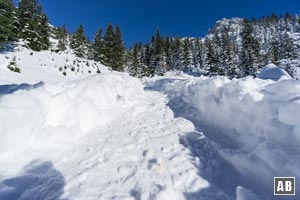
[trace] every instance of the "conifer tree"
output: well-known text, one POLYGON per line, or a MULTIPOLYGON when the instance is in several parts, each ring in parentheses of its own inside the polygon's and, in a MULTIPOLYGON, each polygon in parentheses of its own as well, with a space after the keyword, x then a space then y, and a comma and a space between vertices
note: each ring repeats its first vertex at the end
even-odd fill
POLYGON ((182 45, 179 37, 174 37, 176 38, 171 41, 171 48, 170 52, 171 60, 171 65, 173 69, 177 70, 181 70, 181 65, 182 67, 181 60, 181 47, 182 45))
POLYGON ((70 47, 73 49, 76 56, 83 58, 87 56, 87 49, 88 51, 87 40, 84 32, 84 28, 83 25, 79 25, 76 32, 71 36, 70 41, 70 47))
POLYGON ((240 58, 240 63, 242 70, 241 72, 241 76, 255 76, 259 69, 260 61, 260 55, 259 51, 260 51, 259 43, 255 37, 253 35, 253 28, 249 20, 248 19, 244 19, 243 24, 243 29, 241 33, 242 41, 242 46, 240 58))
POLYGON ((99 62, 102 62, 104 57, 103 52, 103 42, 102 29, 99 29, 96 34, 94 38, 94 40, 92 44, 92 50, 93 54, 92 59, 99 62))
POLYGON ((205 69, 207 73, 207 75, 212 76, 214 76, 218 75, 218 70, 219 70, 217 65, 218 61, 216 55, 214 46, 211 40, 212 39, 206 38, 205 41, 206 52, 205 65, 205 69))
POLYGON ((59 51, 63 51, 67 49, 68 41, 68 34, 69 36, 66 26, 66 24, 62 25, 64 26, 58 28, 57 31, 56 36, 58 40, 58 45, 57 47, 59 51))
POLYGON ((229 35, 229 30, 228 28, 224 28, 221 33, 221 46, 219 56, 221 57, 219 57, 221 64, 220 75, 225 75, 231 77, 229 78, 234 78, 238 77, 239 72, 237 64, 237 54, 235 46, 232 42, 229 35))
POLYGON ((18 29, 20 30, 19 37, 19 38, 23 39, 28 42, 27 45, 32 49, 37 51, 44 50, 48 49, 50 45, 49 36, 49 30, 48 19, 46 15, 42 12, 42 6, 38 4, 36 0, 20 0, 18 5, 17 14, 19 22, 18 25, 19 25, 18 29))
POLYGON ((114 29, 112 25, 113 24, 109 24, 106 30, 103 40, 103 64, 112 68, 114 64, 113 62, 114 58, 114 40, 115 36, 114 33, 114 29))
POLYGON ((270 61, 271 59, 272 63, 277 64, 280 59, 281 55, 280 57, 280 44, 278 40, 274 38, 273 38, 271 43, 270 54, 270 61))
POLYGON ((138 77, 141 73, 141 64, 139 58, 139 51, 138 44, 135 43, 131 53, 130 64, 129 69, 129 73, 131 76, 138 77))
POLYGON ((297 78, 297 70, 295 66, 289 62, 286 64, 286 65, 285 69, 290 76, 295 79, 297 78))
POLYGON ((170 52, 171 54, 171 49, 170 38, 167 36, 164 43, 164 51, 166 58, 166 70, 170 70, 171 66, 171 57, 170 52))
POLYGON ((114 61, 112 66, 113 70, 120 71, 124 71, 124 60, 125 50, 124 43, 123 43, 121 30, 119 26, 117 26, 114 32, 114 61))
POLYGON ((17 39, 16 17, 15 9, 12 0, 1 0, 0 3, 0 47, 5 44, 9 42, 13 41, 17 39))
POLYGON ((283 35, 281 46, 282 51, 283 55, 282 54, 283 59, 295 59, 297 56, 295 51, 295 47, 294 46, 293 41, 290 37, 286 31, 283 35))
POLYGON ((203 65, 203 47, 202 43, 199 38, 196 38, 195 45, 194 43, 193 56, 193 65, 197 68, 201 68, 203 65))
POLYGON ((183 44, 183 69, 181 69, 185 72, 191 71, 192 57, 191 46, 190 42, 188 38, 185 38, 183 44))

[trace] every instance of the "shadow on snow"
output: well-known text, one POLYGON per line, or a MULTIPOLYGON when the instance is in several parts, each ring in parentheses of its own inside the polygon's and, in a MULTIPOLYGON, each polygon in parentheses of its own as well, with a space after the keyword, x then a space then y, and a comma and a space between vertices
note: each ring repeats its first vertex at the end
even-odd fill
POLYGON ((58 171, 54 168, 52 162, 38 163, 36 160, 25 167, 23 172, 19 176, 11 178, 6 179, 0 182, 0 200, 15 200, 19 199, 26 200, 59 200, 63 192, 65 181, 63 175, 58 171))
POLYGON ((37 88, 43 86, 44 84, 43 82, 39 82, 39 83, 33 85, 27 84, 23 83, 25 84, 16 85, 18 84, 2 85, 0 85, 0 96, 2 95, 11 94, 19 90, 29 90, 37 88))

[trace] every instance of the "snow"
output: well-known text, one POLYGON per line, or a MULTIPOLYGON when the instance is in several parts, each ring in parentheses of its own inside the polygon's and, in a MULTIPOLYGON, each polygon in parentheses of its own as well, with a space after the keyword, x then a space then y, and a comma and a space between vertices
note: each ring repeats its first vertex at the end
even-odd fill
POLYGON ((97 73, 98 67, 102 74, 110 71, 104 66, 96 62, 90 60, 78 58, 70 51, 66 51, 57 53, 48 51, 35 52, 22 46, 24 42, 19 42, 13 45, 12 45, 2 52, 0 52, 0 84, 20 84, 24 83, 31 84, 35 84, 41 81, 48 83, 66 82, 80 78, 83 78, 97 73), (16 73, 11 71, 7 68, 10 62, 14 60, 15 58, 17 66, 21 69, 21 73, 16 73), (62 75, 65 71, 66 76, 62 75))
MULTIPOLYGON (((300 89, 300 82, 293 80, 281 80, 276 82, 269 80, 254 79, 250 77, 239 79, 230 80, 224 77, 209 78, 205 77, 195 78, 191 77, 177 78, 168 78, 154 78, 147 83, 148 88, 164 92, 168 95, 171 100, 169 104, 178 115, 187 119, 193 122, 198 130, 203 132, 208 139, 205 143, 212 144, 211 152, 214 148, 217 153, 213 157, 203 158, 200 163, 216 162, 223 166, 223 169, 218 169, 223 176, 227 173, 230 184, 236 187, 242 186, 247 192, 248 189, 258 196, 258 199, 271 199, 273 194, 273 187, 272 182, 274 176, 293 176, 300 179, 300 147, 299 105, 300 89), (228 172, 224 169, 227 163, 237 171, 237 180, 231 180, 234 175, 232 171, 228 172), (225 160, 225 164, 221 159, 225 160)), ((213 173, 207 177, 203 176, 210 182, 217 182, 216 187, 229 195, 233 195, 234 189, 228 190, 224 184, 218 184, 219 180, 224 178, 213 173)), ((195 156, 204 156, 200 154, 206 153, 204 148, 188 143, 186 145, 194 152, 195 156)), ((237 189, 238 199, 244 199, 240 194, 245 190, 237 189)), ((203 170, 209 170, 215 166, 213 165, 203 170)), ((196 139, 191 139, 193 143, 196 139)))
POLYGON ((270 79, 276 81, 282 78, 289 79, 291 79, 291 77, 285 70, 280 68, 273 64, 270 64, 262 68, 261 72, 258 74, 258 78, 263 79, 270 79))
POLYGON ((184 199, 184 193, 193 192, 208 187, 209 183, 198 175, 197 165, 187 149, 179 143, 181 134, 195 131, 192 123, 182 118, 174 118, 173 112, 166 106, 166 96, 157 92, 145 92, 141 81, 128 75, 120 73, 107 73, 65 83, 46 84, 26 90, 17 90, 12 93, 3 95, 0 99, 0 138, 0 181, 0 199, 38 199, 43 198, 50 199, 57 194, 66 199, 171 199, 184 199))
MULTIPOLYGON (((275 66, 269 65, 264 70, 269 78, 265 80, 251 77, 230 80, 224 77, 194 77, 176 72, 170 72, 164 77, 146 78, 142 81, 125 73, 110 72, 106 67, 88 60, 76 58, 71 52, 65 52, 60 54, 48 51, 31 53, 28 49, 18 46, 12 51, 0 53, 0 200, 15 199, 72 199, 76 200, 87 199, 151 199, 164 200, 199 199, 246 200, 273 199, 273 176, 295 176, 297 181, 300 177, 300 81, 287 78, 283 71, 275 66), (7 67, 15 56, 21 74, 9 71, 7 67), (59 70, 59 66, 68 65, 66 77, 59 70), (74 61, 80 72, 70 71, 74 61), (102 73, 96 74, 98 67, 102 73), (277 76, 278 69, 281 75, 277 76)), ((297 189, 296 197, 300 196, 297 189)))

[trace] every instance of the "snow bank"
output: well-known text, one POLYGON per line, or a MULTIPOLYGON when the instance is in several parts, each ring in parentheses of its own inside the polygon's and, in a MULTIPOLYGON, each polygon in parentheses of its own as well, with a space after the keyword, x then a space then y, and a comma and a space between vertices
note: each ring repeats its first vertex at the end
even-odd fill
POLYGON ((29 91, 19 90, 12 94, 8 94, 0 97, 0 120, 1 124, 0 129, 0 152, 4 152, 13 148, 17 148, 24 144, 30 144, 33 149, 47 148, 46 147, 55 149, 75 142, 79 138, 90 132, 95 128, 109 122, 113 118, 121 112, 127 107, 134 104, 143 93, 143 87, 139 80, 130 77, 124 74, 109 74, 101 76, 94 76, 78 81, 72 82, 66 85, 58 84, 53 85, 49 84, 42 85, 38 88, 29 91))
POLYGON ((14 91, 0 96, 0 199, 127 199, 135 199, 184 200, 186 193, 192 193, 208 187, 209 183, 198 175, 197 165, 186 148, 179 143, 180 135, 186 133, 195 131, 192 123, 182 118, 174 118, 173 112, 166 105, 166 96, 157 92, 145 92, 140 80, 121 73, 113 73, 86 78, 66 84, 41 84, 36 87, 17 88, 13 85, 14 91))
MULTIPOLYGON (((205 134, 209 137, 211 132, 216 132, 215 138, 223 138, 223 142, 219 143, 220 149, 218 150, 221 156, 230 163, 242 174, 257 182, 257 185, 253 188, 262 191, 267 190, 266 194, 270 194, 265 199, 272 196, 273 176, 296 176, 300 179, 300 81, 290 80, 283 80, 275 82, 270 80, 253 79, 249 77, 237 80, 229 80, 223 77, 209 78, 201 77, 199 78, 179 79, 169 78, 153 79, 148 82, 148 87, 166 92, 173 99, 179 99, 176 105, 178 106, 183 102, 190 118, 193 118, 195 122, 200 124, 199 129, 203 125, 211 127, 205 134)), ((243 199, 242 196, 243 190, 238 189, 239 199, 243 199)))
POLYGON ((261 72, 258 74, 258 78, 263 79, 270 79, 276 81, 282 78, 285 79, 292 79, 290 75, 283 69, 273 64, 270 64, 262 68, 261 72))

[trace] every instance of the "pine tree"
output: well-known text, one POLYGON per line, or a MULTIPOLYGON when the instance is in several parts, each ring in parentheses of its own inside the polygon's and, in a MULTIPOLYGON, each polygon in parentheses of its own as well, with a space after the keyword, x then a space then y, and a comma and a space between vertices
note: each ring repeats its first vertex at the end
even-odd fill
POLYGON ((92 59, 99 62, 102 62, 104 58, 103 51, 103 42, 102 29, 99 29, 96 34, 94 38, 94 40, 92 44, 92 50, 93 54, 92 59))
POLYGON ((138 44, 135 43, 131 53, 130 64, 129 69, 129 73, 131 76, 138 77, 141 73, 141 64, 139 58, 139 51, 138 44))
POLYGON ((193 65, 197 68, 201 68, 203 65, 203 47, 202 43, 199 38, 196 38, 196 39, 193 50, 193 65))
POLYGON ((207 75, 211 76, 215 76, 218 75, 218 70, 219 70, 217 65, 215 64, 219 62, 218 61, 216 56, 215 49, 211 40, 212 39, 206 38, 205 41, 206 52, 205 65, 205 69, 207 73, 207 75))
POLYGON ((42 6, 38 4, 36 0, 20 0, 18 6, 17 14, 19 21, 19 25, 18 29, 20 30, 19 37, 19 38, 23 39, 28 42, 27 43, 28 47, 32 49, 37 51, 44 50, 48 49, 50 45, 49 36, 49 31, 48 19, 46 15, 42 12, 42 6))
MULTIPOLYGON (((32 43, 32 44, 37 46, 36 49, 39 50, 47 50, 50 46, 50 39, 49 41, 50 33, 50 28, 48 22, 48 16, 47 18, 46 14, 42 13, 42 6, 40 5, 38 5, 37 10, 37 12, 34 19, 34 23, 35 31, 37 34, 34 40, 30 42, 32 43)), ((35 48, 34 46, 33 49, 35 48)))
POLYGON ((0 3, 0 47, 5 44, 9 42, 13 41, 17 39, 16 17, 15 9, 12 0, 1 0, 0 3))
POLYGON ((185 72, 191 71, 192 57, 191 46, 190 42, 188 38, 185 38, 183 44, 183 59, 182 64, 183 62, 183 69, 181 69, 185 72))
POLYGON ((280 45, 279 41, 275 38, 273 38, 271 43, 270 54, 270 60, 273 62, 271 63, 278 64, 278 60, 279 61, 281 56, 280 55, 280 45))
POLYGON ((171 65, 174 70, 181 70, 182 65, 181 60, 181 47, 182 45, 179 37, 175 37, 175 39, 172 39, 171 44, 170 56, 171 58, 171 65))
POLYGON ((238 77, 239 72, 237 64, 237 57, 234 55, 238 55, 237 54, 235 50, 236 49, 230 38, 229 34, 229 30, 228 28, 224 28, 221 33, 221 46, 219 54, 219 58, 221 63, 220 75, 225 75, 231 77, 229 78, 234 78, 238 77))
POLYGON ((164 47, 164 51, 166 58, 166 69, 167 71, 171 69, 171 54, 170 56, 171 52, 171 49, 170 38, 167 36, 165 40, 164 47))
POLYGON ((255 37, 253 35, 253 28, 249 20, 248 19, 244 19, 243 24, 243 29, 241 33, 242 41, 242 46, 240 58, 241 63, 240 63, 242 71, 241 72, 241 76, 255 76, 259 69, 260 61, 260 55, 259 51, 260 51, 259 43, 255 37))
POLYGON ((283 35, 281 46, 282 52, 283 50, 282 54, 283 52, 282 58, 285 59, 295 59, 297 56, 295 51, 295 47, 294 46, 293 41, 290 37, 286 31, 283 35))
POLYGON ((289 62, 286 64, 286 65, 285 69, 288 74, 293 78, 296 79, 297 77, 297 70, 295 66, 289 62))
POLYGON ((113 64, 114 56, 114 40, 115 36, 114 29, 112 25, 113 24, 109 24, 106 30, 105 34, 103 38, 103 64, 109 67, 113 68, 114 62, 113 64))
POLYGON ((69 36, 65 23, 63 26, 58 28, 57 31, 56 36, 58 40, 58 45, 57 47, 59 51, 63 51, 67 49, 68 41, 68 34, 69 36))
POLYGON ((125 50, 124 43, 123 43, 121 30, 119 26, 117 26, 114 32, 114 61, 112 66, 113 70, 120 71, 124 71, 124 60, 125 50))
POLYGON ((87 52, 88 48, 87 41, 86 37, 84 33, 84 29, 83 25, 79 25, 76 32, 71 36, 70 41, 70 46, 73 50, 76 56, 83 58, 85 58, 87 56, 87 52))

